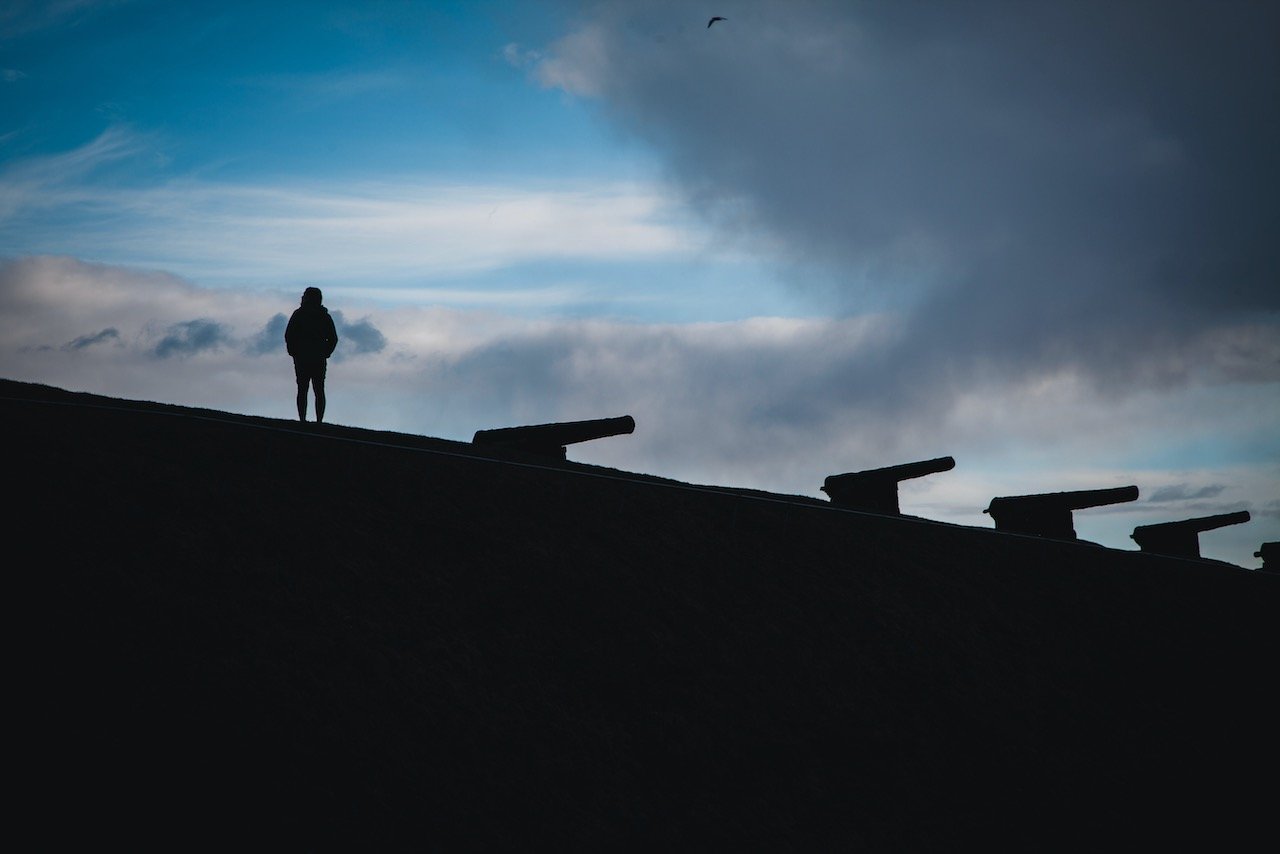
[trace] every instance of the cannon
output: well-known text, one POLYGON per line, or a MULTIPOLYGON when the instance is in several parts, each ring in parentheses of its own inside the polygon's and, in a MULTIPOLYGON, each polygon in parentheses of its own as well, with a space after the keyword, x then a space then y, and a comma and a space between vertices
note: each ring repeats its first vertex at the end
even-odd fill
POLYGON ((1170 556, 1199 559, 1200 555, 1198 533, 1226 526, 1248 522, 1251 518, 1248 511, 1237 512, 1164 523, 1136 526, 1130 536, 1138 545, 1141 551, 1170 556))
POLYGON ((1254 556, 1263 559, 1263 566, 1259 569, 1270 572, 1280 573, 1280 541, 1269 542, 1263 543, 1259 551, 1255 552, 1254 556))
POLYGON ((1058 539, 1075 540, 1076 534, 1073 525, 1072 511, 1136 500, 1139 494, 1137 485, 1114 488, 1016 496, 995 497, 983 512, 991 515, 997 530, 1058 539))
POLYGON ((952 469, 955 465, 954 459, 950 456, 869 470, 833 475, 826 478, 821 488, 835 505, 845 508, 887 515, 900 515, 898 495, 898 485, 900 481, 919 477, 952 469))
POLYGON ((538 455, 566 459, 566 445, 617 435, 633 433, 635 426, 634 419, 630 415, 620 417, 481 430, 474 434, 472 444, 515 450, 538 455))

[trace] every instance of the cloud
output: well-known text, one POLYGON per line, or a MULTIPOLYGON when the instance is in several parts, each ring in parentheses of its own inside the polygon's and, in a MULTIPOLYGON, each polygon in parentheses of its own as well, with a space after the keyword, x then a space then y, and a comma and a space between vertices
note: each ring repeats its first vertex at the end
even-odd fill
POLYGON ((1270 188, 1280 179, 1280 113, 1259 105, 1280 103, 1280 57, 1269 40, 1280 27, 1278 7, 1251 3, 850 3, 817 1, 801 4, 742 2, 723 10, 735 27, 709 31, 680 3, 583 3, 582 24, 543 50, 528 72, 538 83, 595 99, 603 116, 662 153, 674 186, 712 222, 744 241, 771 239, 795 286, 824 296, 833 311, 859 313, 888 306, 903 311, 904 332, 882 375, 883 394, 923 387, 952 396, 994 374, 1020 384, 1069 372, 1111 394, 1134 394, 1151 387, 1185 385, 1199 370, 1224 371, 1225 350, 1210 341, 1229 338, 1241 343, 1241 369, 1273 380, 1280 329, 1280 243, 1274 240, 1275 200, 1270 188), (1202 364, 1207 346, 1218 364, 1202 364))
POLYGON ((20 215, 56 204, 74 205, 92 202, 92 194, 84 191, 80 183, 88 176, 103 167, 138 155, 146 149, 146 137, 120 125, 113 125, 89 142, 72 150, 51 155, 40 155, 7 162, 0 172, 0 223, 11 229, 20 215))
POLYGON ((276 313, 268 321, 262 331, 251 337, 246 344, 246 352, 251 355, 258 356, 285 351, 284 334, 289 320, 284 313, 276 313))
POLYGON ((542 60, 543 55, 540 51, 527 49, 516 43, 507 43, 502 50, 502 57, 511 67, 526 69, 536 66, 542 60))
POLYGON ((1163 487, 1154 491, 1145 499, 1150 503, 1157 503, 1215 498, 1228 487, 1218 484, 1192 488, 1183 482, 1163 487))
POLYGON ((153 354, 161 359, 194 355, 203 351, 214 350, 232 343, 232 337, 226 327, 215 321, 208 319, 196 319, 171 325, 152 350, 153 354))
POLYGON ((379 353, 387 347, 387 339, 367 317, 349 323, 342 312, 335 310, 332 314, 340 340, 346 345, 340 354, 336 354, 338 358, 346 358, 348 352, 361 353, 379 353))
POLYGON ((437 177, 404 175, 386 180, 237 184, 182 178, 137 184, 123 167, 148 161, 155 155, 150 138, 116 125, 78 149, 11 162, 0 174, 0 253, 64 254, 167 269, 193 277, 240 284, 275 279, 344 282, 356 273, 377 285, 440 282, 457 291, 456 279, 526 265, 570 260, 581 263, 684 258, 708 248, 707 236, 662 189, 634 182, 583 182, 549 185, 534 181, 512 184, 462 183, 437 177))
POLYGON ((535 52, 524 54, 522 63, 532 68, 533 75, 543 86, 559 88, 576 95, 594 96, 602 94, 604 84, 603 77, 607 72, 606 35, 602 27, 585 25, 560 39, 549 54, 535 52))
POLYGON ((96 333, 84 336, 80 336, 64 345, 62 349, 71 350, 79 350, 99 344, 108 341, 118 341, 120 337, 118 330, 111 326, 96 333))
POLYGON ((0 70, 0 81, 7 83, 12 83, 27 77, 25 73, 16 69, 5 68, 0 70))

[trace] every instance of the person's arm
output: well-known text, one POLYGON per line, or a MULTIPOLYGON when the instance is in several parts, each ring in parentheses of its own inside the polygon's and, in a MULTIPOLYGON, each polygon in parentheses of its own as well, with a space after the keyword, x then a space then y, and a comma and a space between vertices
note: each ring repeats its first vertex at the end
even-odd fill
POLYGON ((295 337, 296 326, 295 321, 296 317, 296 313, 290 317, 287 324, 284 336, 288 355, 295 356, 295 337))
POLYGON ((325 355, 326 358, 330 357, 336 348, 338 341, 338 337, 335 325, 331 315, 325 315, 327 323, 327 351, 325 355))

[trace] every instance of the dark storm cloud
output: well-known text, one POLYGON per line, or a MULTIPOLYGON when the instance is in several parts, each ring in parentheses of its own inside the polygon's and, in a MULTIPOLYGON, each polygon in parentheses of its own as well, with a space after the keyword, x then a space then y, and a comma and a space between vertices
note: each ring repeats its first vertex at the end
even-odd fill
POLYGON ((835 308, 854 313, 886 305, 906 309, 904 336, 879 383, 947 390, 979 374, 1021 377, 1071 368, 1108 391, 1182 385, 1203 368, 1195 359, 1206 337, 1240 336, 1255 379, 1276 380, 1275 343, 1280 337, 1280 216, 1275 191, 1280 179, 1280 50, 1280 5, 1248 2, 1095 2, 742 3, 725 10, 734 27, 693 27, 679 3, 595 5, 581 30, 552 47, 536 72, 544 82, 598 97, 609 119, 653 143, 666 157, 674 180, 710 216, 749 235, 760 228, 777 237, 799 283, 833 297, 835 308))
POLYGON ((234 343, 234 339, 224 325, 210 319, 197 319, 171 325, 152 352, 157 358, 181 357, 219 348, 234 343))
POLYGON ((288 318, 282 313, 276 313, 270 319, 262 330, 248 340, 245 351, 251 355, 265 355, 285 350, 284 333, 287 326, 288 318))
POLYGON ((118 330, 112 326, 92 335, 80 336, 64 345, 61 349, 69 351, 81 350, 106 341, 118 341, 120 337, 118 330))
POLYGON ((365 318, 349 323, 345 319, 342 312, 334 310, 332 314, 340 341, 339 351, 334 355, 339 358, 354 354, 381 352, 386 346, 387 342, 385 337, 373 324, 369 319, 365 318))

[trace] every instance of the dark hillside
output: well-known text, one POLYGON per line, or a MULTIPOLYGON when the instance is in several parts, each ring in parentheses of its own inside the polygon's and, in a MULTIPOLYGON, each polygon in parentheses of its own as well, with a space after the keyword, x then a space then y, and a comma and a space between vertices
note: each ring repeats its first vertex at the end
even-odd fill
POLYGON ((14 579, 17 779, 27 792, 17 805, 49 848, 72 841, 183 849, 209 841, 295 848, 582 849, 954 850, 970 844, 1005 850, 1102 849, 1210 842, 1232 850, 1273 832, 1277 759, 1274 646, 1280 575, 834 509, 813 500, 717 492, 570 463, 538 466, 442 440, 93 397, 0 381, 8 476, 9 578, 14 579))

